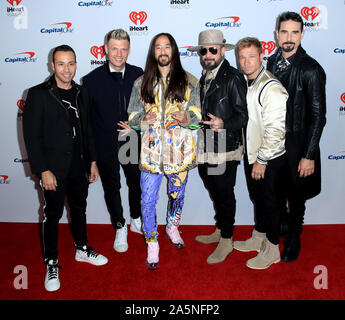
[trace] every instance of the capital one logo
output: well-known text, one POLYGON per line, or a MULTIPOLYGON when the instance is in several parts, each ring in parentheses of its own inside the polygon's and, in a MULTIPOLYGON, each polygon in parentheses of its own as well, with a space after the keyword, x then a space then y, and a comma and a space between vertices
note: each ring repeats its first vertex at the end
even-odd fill
POLYGON ((145 11, 141 11, 138 13, 134 11, 129 14, 129 18, 133 23, 137 25, 139 21, 140 25, 142 25, 144 23, 147 18, 147 13, 145 11))
POLYGON ((97 59, 99 59, 99 55, 100 55, 100 59, 102 59, 105 55, 106 54, 104 46, 92 46, 90 50, 90 53, 97 59))
POLYGON ((53 26, 57 26, 59 27, 47 28, 43 28, 39 31, 42 33, 50 34, 53 33, 60 33, 58 34, 65 33, 69 33, 73 32, 73 29, 71 28, 72 24, 71 22, 59 22, 61 23, 57 23, 50 25, 53 26))
POLYGON ((7 2, 13 6, 14 6, 14 2, 16 2, 17 7, 21 2, 23 0, 7 0, 7 2))
POLYGON ((17 104, 18 108, 22 111, 24 111, 25 101, 24 99, 19 99, 17 102, 17 104))
POLYGON ((211 22, 209 21, 205 23, 205 26, 208 28, 217 28, 222 27, 227 28, 240 27, 241 25, 240 21, 239 23, 240 17, 236 16, 228 16, 226 17, 221 17, 214 20, 224 20, 220 22, 211 22))
POLYGON ((179 51, 180 57, 183 58, 194 57, 198 57, 198 54, 195 52, 188 51, 187 49, 193 47, 191 46, 183 46, 178 48, 183 50, 181 51, 179 51))
POLYGON ((35 52, 21 52, 14 55, 23 55, 25 56, 15 57, 9 57, 5 58, 5 62, 10 63, 16 63, 23 62, 21 63, 32 62, 36 62, 37 58, 34 58, 35 54, 35 52))
POLYGON ((313 7, 311 8, 307 7, 303 7, 301 10, 301 15, 308 21, 310 16, 312 21, 313 20, 319 15, 320 11, 317 7, 313 7))
POLYGON ((345 160, 345 151, 342 151, 338 152, 339 153, 329 155, 328 158, 330 160, 345 160))
POLYGON ((275 42, 271 41, 267 42, 263 41, 261 41, 261 47, 264 54, 265 54, 265 51, 267 51, 268 55, 272 53, 276 47, 276 46, 275 42))

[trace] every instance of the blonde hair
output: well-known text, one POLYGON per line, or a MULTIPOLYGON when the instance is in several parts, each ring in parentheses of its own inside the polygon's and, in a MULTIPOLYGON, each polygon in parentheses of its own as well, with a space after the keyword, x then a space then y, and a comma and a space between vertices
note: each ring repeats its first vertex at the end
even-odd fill
POLYGON ((108 43, 110 39, 123 40, 128 40, 128 41, 130 45, 130 39, 129 35, 125 30, 121 29, 116 29, 109 31, 106 35, 105 40, 105 44, 109 44, 108 43))
POLYGON ((246 37, 239 40, 236 45, 236 51, 237 55, 238 53, 241 49, 246 48, 253 46, 257 48, 260 55, 262 52, 261 42, 256 38, 254 37, 246 37))

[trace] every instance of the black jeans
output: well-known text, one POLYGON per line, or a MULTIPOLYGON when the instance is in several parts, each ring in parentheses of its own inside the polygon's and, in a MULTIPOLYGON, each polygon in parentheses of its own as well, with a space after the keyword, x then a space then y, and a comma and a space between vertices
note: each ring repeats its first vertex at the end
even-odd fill
MULTIPOLYGON (((285 183, 283 184, 285 196, 282 200, 281 206, 284 218, 288 222, 289 228, 289 233, 298 234, 302 233, 302 228, 304 221, 306 199, 308 198, 306 192, 312 188, 311 185, 317 185, 321 183, 318 180, 317 174, 320 174, 320 169, 315 168, 315 173, 307 178, 300 178, 297 169, 302 156, 301 148, 297 141, 299 137, 292 134, 287 134, 285 146, 286 148, 286 160, 284 170, 284 177, 285 183)), ((315 161, 315 165, 316 167, 320 161, 315 161)))
POLYGON ((65 195, 67 198, 67 202, 70 210, 71 226, 73 236, 76 245, 79 246, 87 245, 86 209, 89 183, 86 175, 82 174, 77 176, 69 176, 62 180, 58 180, 56 191, 44 190, 45 207, 44 208, 43 234, 44 256, 44 260, 57 259, 58 255, 58 225, 63 213, 65 195))
POLYGON ((234 191, 236 180, 237 167, 239 163, 238 161, 229 161, 225 163, 225 171, 221 174, 212 174, 211 171, 215 169, 216 165, 207 164, 199 164, 198 167, 199 174, 205 186, 209 193, 214 205, 216 225, 219 230, 220 228, 222 238, 232 238, 235 220, 236 202, 234 191))
POLYGON ((139 165, 130 163, 125 165, 119 163, 117 154, 111 158, 106 160, 98 160, 97 163, 104 190, 104 196, 111 217, 112 225, 117 229, 122 227, 126 224, 123 214, 123 210, 120 191, 121 187, 120 177, 120 165, 124 172, 128 189, 128 193, 130 212, 130 216, 135 219, 141 216, 141 199, 140 174, 139 165))
POLYGON ((284 183, 283 176, 283 171, 285 160, 285 154, 270 161, 269 160, 265 170, 264 179, 256 180, 251 177, 253 165, 249 165, 246 154, 244 157, 244 163, 245 173, 249 194, 254 206, 255 214, 255 230, 265 233, 268 240, 274 244, 279 244, 281 215, 281 202, 283 197, 281 184, 284 183))

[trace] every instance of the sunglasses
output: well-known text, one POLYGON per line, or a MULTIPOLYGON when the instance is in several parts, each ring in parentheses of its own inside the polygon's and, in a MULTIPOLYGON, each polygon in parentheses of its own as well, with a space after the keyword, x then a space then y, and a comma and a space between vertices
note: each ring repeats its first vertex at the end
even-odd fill
POLYGON ((199 55, 203 56, 207 54, 207 50, 208 51, 212 54, 215 55, 219 52, 218 51, 217 47, 210 47, 208 48, 203 48, 199 49, 198 54, 199 52, 199 55))

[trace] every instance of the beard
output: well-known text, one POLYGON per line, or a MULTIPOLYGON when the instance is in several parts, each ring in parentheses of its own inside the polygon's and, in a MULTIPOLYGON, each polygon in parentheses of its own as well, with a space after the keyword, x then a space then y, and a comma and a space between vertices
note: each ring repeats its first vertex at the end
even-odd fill
POLYGON ((171 60, 168 55, 159 55, 157 59, 156 60, 159 66, 162 67, 168 66, 171 62, 171 60), (162 58, 165 57, 166 59, 167 60, 163 61, 160 59, 162 58))
POLYGON ((201 56, 200 59, 201 66, 202 66, 204 70, 209 71, 210 71, 218 67, 224 59, 226 57, 222 56, 217 60, 215 59, 203 59, 201 56), (215 63, 212 63, 213 62, 215 63))
POLYGON ((293 42, 284 42, 282 45, 282 50, 285 52, 290 52, 294 50, 295 48, 295 43, 293 42))

